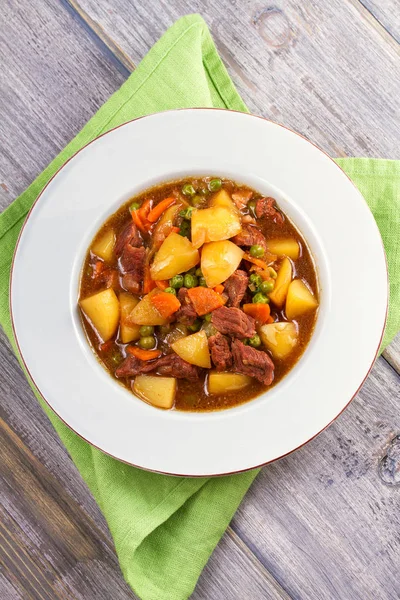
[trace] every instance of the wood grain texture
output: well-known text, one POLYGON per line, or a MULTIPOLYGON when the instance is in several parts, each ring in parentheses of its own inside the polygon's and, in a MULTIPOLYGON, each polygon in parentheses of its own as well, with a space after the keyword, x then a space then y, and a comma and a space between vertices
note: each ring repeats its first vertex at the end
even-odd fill
POLYGON ((383 353, 384 358, 388 361, 391 366, 400 374, 400 334, 398 334, 389 346, 388 346, 383 353))
POLYGON ((400 565, 400 378, 381 357, 377 362, 363 388, 351 405, 331 427, 301 450, 263 470, 253 485, 234 518, 232 526, 293 598, 343 599, 360 600, 376 598, 383 600, 400 598, 400 580, 398 576, 400 565), (387 465, 382 474, 382 465, 390 448, 393 465, 387 465))
POLYGON ((4 208, 19 194, 23 191, 80 129, 109 96, 122 84, 125 78, 109 55, 105 55, 79 23, 56 2, 45 0, 34 2, 6 0, 0 3, 0 103, 1 110, 0 129, 1 150, 0 155, 0 207, 4 208))
POLYGON ((237 1, 225 0, 201 0, 144 3, 138 0, 106 0, 100 3, 95 0, 79 0, 80 8, 100 25, 137 64, 151 46, 178 17, 193 12, 201 12, 209 25, 218 49, 238 89, 252 112, 263 115, 299 131, 333 156, 355 155, 400 158, 398 139, 399 106, 393 99, 400 97, 400 48, 393 39, 358 1, 340 0, 329 2, 319 0, 303 3, 293 0, 271 5, 254 0, 237 1))
POLYGON ((376 18, 381 25, 396 41, 400 43, 400 8, 398 0, 386 0, 382 2, 379 0, 361 0, 362 5, 376 18))
MULTIPOLYGON (((119 85, 168 26, 180 15, 200 11, 208 22, 233 79, 251 110, 297 129, 333 155, 385 155, 399 159, 398 132, 399 108, 393 99, 399 96, 399 47, 395 40, 399 15, 391 19, 394 1, 374 2, 353 0, 300 3, 293 1, 271 5, 245 0, 152 2, 95 0, 40 0, 36 3, 7 1, 0 5, 0 140, 7 140, 0 154, 0 203, 3 207, 22 191, 119 85)), ((204 571, 193 596, 195 600, 257 599, 358 600, 372 597, 387 600, 399 598, 400 460, 399 380, 400 335, 377 362, 361 393, 335 424, 302 450, 263 470, 204 571)), ((35 399, 2 333, 0 337, 0 376, 2 384, 0 410, 1 475, 0 556, 4 571, 0 578, 0 598, 6 600, 52 598, 122 600, 135 597, 122 580, 107 527, 98 508, 35 399), (36 509, 29 498, 41 498, 36 509)))

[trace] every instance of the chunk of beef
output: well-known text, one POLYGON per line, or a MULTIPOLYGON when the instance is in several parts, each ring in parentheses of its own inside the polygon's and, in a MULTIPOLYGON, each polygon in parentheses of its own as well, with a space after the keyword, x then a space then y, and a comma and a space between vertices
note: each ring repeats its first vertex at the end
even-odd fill
POLYGON ((245 314, 242 310, 233 307, 229 308, 224 306, 217 309, 212 312, 211 322, 220 333, 241 338, 250 338, 254 336, 256 332, 255 327, 255 319, 245 314))
POLYGON ((128 244, 134 247, 138 247, 142 245, 142 241, 139 233, 133 221, 126 225, 117 238, 116 245, 115 243, 114 251, 117 257, 120 257, 126 245, 128 244))
POLYGON ((258 218, 266 217, 274 222, 279 225, 285 221, 283 216, 276 207, 274 198, 267 197, 265 198, 261 198, 257 201, 255 211, 258 218))
POLYGON ((129 244, 127 244, 124 248, 121 256, 119 262, 120 269, 123 274, 128 273, 132 274, 137 282, 141 282, 144 277, 144 270, 146 251, 143 246, 139 247, 134 247, 129 244))
POLYGON ((247 190, 243 189, 237 191, 232 194, 232 199, 237 208, 240 210, 246 207, 253 194, 252 190, 247 190))
POLYGON ((270 385, 274 378, 274 365, 271 359, 267 353, 245 345, 238 340, 233 340, 232 345, 232 350, 234 366, 234 370, 245 375, 253 377, 265 385, 270 385))
POLYGON ((180 308, 175 314, 176 320, 181 323, 188 326, 192 325, 197 319, 197 314, 189 297, 187 288, 181 287, 178 293, 178 298, 181 304, 180 308))
POLYGON ((135 295, 139 295, 141 288, 141 283, 137 281, 137 275, 134 273, 126 273, 126 274, 122 276, 121 283, 123 289, 135 295))
POLYGON ((199 377, 200 369, 194 365, 190 364, 175 354, 170 354, 155 360, 157 372, 161 375, 192 380, 197 380, 199 377))
POLYGON ((98 277, 98 280, 105 284, 106 288, 111 288, 115 290, 120 289, 119 280, 119 275, 116 269, 107 268, 102 271, 98 277))
POLYGON ((139 359, 134 356, 129 355, 121 364, 115 371, 115 376, 119 378, 132 377, 142 373, 146 373, 151 371, 156 368, 156 360, 150 361, 143 361, 139 359))
POLYGON ((195 380, 199 378, 200 369, 190 364, 181 358, 176 354, 168 354, 167 356, 163 356, 154 360, 148 361, 144 361, 139 359, 134 356, 128 356, 115 371, 115 376, 120 378, 127 377, 134 377, 143 373, 149 373, 152 371, 156 371, 161 375, 169 377, 176 377, 180 379, 186 379, 195 380))
POLYGON ((245 294, 247 287, 249 278, 246 272, 242 270, 237 270, 224 282, 224 291, 228 297, 228 306, 235 307, 239 306, 245 294))
POLYGON ((232 356, 229 345, 228 339, 218 332, 216 335, 211 336, 208 340, 209 347, 211 355, 211 359, 215 366, 217 371, 225 371, 230 369, 232 365, 232 356))
POLYGON ((266 240, 264 236, 258 228, 253 226, 249 224, 243 224, 242 231, 234 237, 232 239, 233 242, 240 246, 244 246, 261 245, 265 250, 267 249, 266 240))

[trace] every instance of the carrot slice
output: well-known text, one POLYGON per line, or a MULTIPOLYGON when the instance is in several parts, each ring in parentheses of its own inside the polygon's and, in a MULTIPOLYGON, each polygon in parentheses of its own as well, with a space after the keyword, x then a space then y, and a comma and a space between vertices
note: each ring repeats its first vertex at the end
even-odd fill
POLYGON ((93 267, 93 277, 95 278, 99 276, 102 272, 104 267, 104 263, 101 261, 96 261, 95 265, 93 267))
POLYGON ((156 286, 160 289, 163 290, 164 290, 169 287, 169 281, 167 280, 158 280, 160 281, 155 281, 156 286))
POLYGON ((138 211, 139 216, 144 226, 148 219, 148 215, 151 209, 152 198, 147 198, 142 204, 138 211))
POLYGON ((156 287, 156 283, 152 280, 150 273, 150 268, 147 264, 145 267, 145 271, 143 285, 143 292, 146 294, 156 287))
POLYGON ((170 206, 176 202, 176 198, 172 197, 167 197, 156 205, 155 207, 151 209, 147 217, 148 221, 151 223, 155 223, 161 216, 166 209, 170 206))
MULTIPOLYGON (((249 253, 244 253, 243 258, 244 259, 259 267, 264 270, 268 270, 268 263, 263 260, 256 258, 252 257, 249 253)), ((267 253, 268 254, 265 258, 270 262, 274 262, 277 258, 277 257, 278 256, 267 253)))
POLYGON ((243 309, 245 313, 253 317, 258 323, 263 324, 267 323, 270 316, 270 308, 269 304, 255 303, 243 304, 243 309))
POLYGON ((140 348, 136 346, 129 346, 125 349, 127 353, 141 360, 146 361, 151 360, 157 358, 162 354, 160 350, 157 349, 153 350, 145 350, 140 348))
POLYGON ((140 231, 145 232, 146 230, 141 220, 139 215, 138 210, 132 210, 131 213, 132 218, 136 226, 140 231))
POLYGON ((188 294, 191 301, 198 315, 202 316, 224 305, 224 300, 221 295, 217 293, 212 289, 200 286, 188 289, 188 294))
POLYGON ((274 318, 270 315, 267 320, 266 323, 269 324, 273 323, 275 322, 274 318))
POLYGON ((180 229, 179 227, 174 227, 176 226, 172 227, 170 232, 172 232, 179 233, 180 229))
POLYGON ((152 304, 160 314, 164 318, 168 318, 178 310, 181 306, 180 302, 177 297, 173 294, 162 292, 151 296, 151 302, 152 304))
POLYGON ((221 284, 218 285, 213 288, 213 289, 216 293, 221 294, 224 290, 224 286, 221 284))

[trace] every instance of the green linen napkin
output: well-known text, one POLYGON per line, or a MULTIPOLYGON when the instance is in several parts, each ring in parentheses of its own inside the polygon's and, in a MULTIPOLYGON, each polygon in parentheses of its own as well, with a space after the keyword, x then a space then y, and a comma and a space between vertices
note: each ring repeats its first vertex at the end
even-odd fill
MULTIPOLYGON (((244 495, 258 471, 254 470, 243 474, 209 479, 175 478, 142 471, 112 459, 82 440, 60 421, 44 402, 30 381, 34 392, 93 494, 108 522, 125 579, 143 600, 183 600, 189 597, 206 562, 224 532, 244 495)), ((84 128, 17 200, 0 217, 0 321, 17 355, 10 322, 8 286, 12 256, 18 235, 30 207, 50 178, 67 159, 92 139, 121 123, 149 113, 182 107, 217 107, 248 111, 236 91, 216 50, 206 25, 199 15, 190 15, 179 20, 157 43, 126 82, 102 107, 84 128)), ((388 344, 400 327, 400 251, 400 162, 366 159, 339 159, 339 163, 360 189, 372 209, 381 231, 387 253, 391 282, 391 302, 384 343, 388 344)))

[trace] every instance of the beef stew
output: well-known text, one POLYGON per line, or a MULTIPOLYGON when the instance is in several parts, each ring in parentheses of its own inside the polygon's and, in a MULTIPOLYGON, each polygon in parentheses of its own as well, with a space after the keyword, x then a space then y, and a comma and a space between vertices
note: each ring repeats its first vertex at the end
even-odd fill
POLYGON ((279 382, 298 360, 311 338, 318 311, 318 280, 312 256, 302 236, 272 198, 264 196, 246 186, 218 177, 193 177, 157 186, 130 200, 106 221, 94 238, 87 253, 81 276, 79 302, 84 330, 95 354, 111 375, 142 399, 160 408, 190 411, 206 411, 231 407, 252 399, 279 382))

